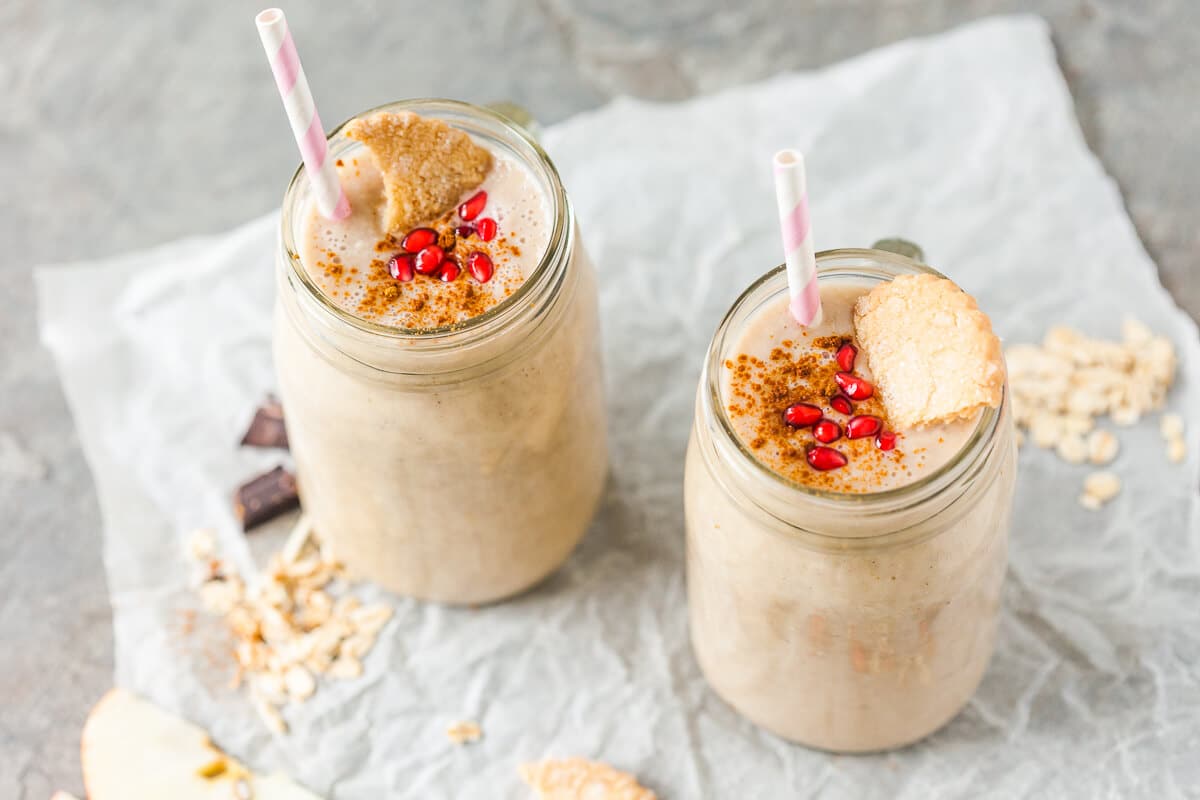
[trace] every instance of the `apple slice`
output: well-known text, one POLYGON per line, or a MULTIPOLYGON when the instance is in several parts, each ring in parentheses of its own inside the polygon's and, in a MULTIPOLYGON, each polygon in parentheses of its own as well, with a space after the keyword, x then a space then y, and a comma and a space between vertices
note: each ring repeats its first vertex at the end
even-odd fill
POLYGON ((259 777, 216 747, 202 729, 166 712, 124 690, 114 688, 104 696, 91 711, 84 727, 81 746, 82 770, 89 800, 229 800, 234 797, 249 800, 321 800, 317 796, 280 776, 259 777))

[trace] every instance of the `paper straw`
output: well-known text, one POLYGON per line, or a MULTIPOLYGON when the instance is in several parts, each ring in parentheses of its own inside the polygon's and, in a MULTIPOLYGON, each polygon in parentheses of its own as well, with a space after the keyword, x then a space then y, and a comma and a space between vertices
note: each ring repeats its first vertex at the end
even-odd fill
POLYGON ((314 101, 283 12, 276 7, 262 11, 254 18, 297 144, 300 151, 319 212, 328 219, 341 220, 350 214, 350 206, 339 180, 332 160, 328 156, 328 143, 314 101))
POLYGON ((789 309, 794 318, 805 327, 819 325, 822 317, 814 251, 810 227, 804 162, 801 152, 789 149, 777 152, 774 157, 774 173, 779 217, 791 300, 789 309))

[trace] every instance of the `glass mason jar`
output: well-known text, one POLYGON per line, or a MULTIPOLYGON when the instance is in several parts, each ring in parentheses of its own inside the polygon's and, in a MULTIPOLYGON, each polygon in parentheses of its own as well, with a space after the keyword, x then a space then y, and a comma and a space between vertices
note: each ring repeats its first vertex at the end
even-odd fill
MULTIPOLYGON (((309 200, 309 184, 298 171, 285 194, 278 259, 274 351, 288 434, 304 508, 318 533, 352 574, 404 595, 451 604, 476 604, 502 599, 531 587, 559 567, 582 537, 598 504, 608 466, 594 270, 580 243, 571 206, 551 160, 526 133, 495 112, 445 99, 396 102, 367 112, 405 110, 439 118, 525 165, 545 193, 551 213, 549 244, 538 266, 512 295, 487 312, 456 325, 426 329, 401 329, 368 322, 340 309, 317 288, 300 261, 298 245, 309 200)), ((342 135, 340 127, 329 136, 330 158, 351 157, 362 146, 342 135)))
MULTIPOLYGON (((837 493, 795 484, 761 464, 735 434, 728 419, 719 370, 757 310, 788 291, 782 265, 758 280, 737 300, 712 339, 701 378, 686 463, 687 576, 691 637, 698 661, 712 689, 751 721, 789 740, 832 751, 861 752, 895 748, 920 739, 943 725, 961 709, 979 684, 992 652, 1000 601, 1016 467, 1015 442, 1007 392, 1001 408, 984 410, 969 440, 950 461, 924 478, 896 489, 867 494, 837 493)), ((817 254, 820 283, 847 281, 869 285, 906 273, 933 272, 902 256, 876 250, 836 250, 817 254)))

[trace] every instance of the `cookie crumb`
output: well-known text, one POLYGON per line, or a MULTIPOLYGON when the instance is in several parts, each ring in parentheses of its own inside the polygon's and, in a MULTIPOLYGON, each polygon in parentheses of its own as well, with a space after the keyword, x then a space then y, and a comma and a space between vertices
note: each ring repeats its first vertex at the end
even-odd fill
POLYGON ((655 793, 639 784, 634 776, 617 770, 609 765, 580 758, 568 758, 521 765, 519 771, 522 778, 538 795, 539 800, 658 800, 655 793))

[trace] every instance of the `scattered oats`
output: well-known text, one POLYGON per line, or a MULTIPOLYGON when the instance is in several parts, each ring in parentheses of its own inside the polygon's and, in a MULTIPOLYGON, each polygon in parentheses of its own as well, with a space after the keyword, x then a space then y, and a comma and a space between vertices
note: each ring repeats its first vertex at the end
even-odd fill
POLYGON ((290 697, 301 702, 307 699, 317 690, 315 680, 310 672, 304 667, 298 664, 293 664, 287 668, 283 675, 283 680, 290 697))
POLYGON ((291 563, 297 560, 309 543, 312 532, 312 527, 307 515, 301 514, 289 535, 280 553, 280 558, 283 563, 291 563))
POLYGON ((1043 449, 1054 449, 1066 462, 1079 463, 1080 449, 1072 437, 1087 436, 1085 459, 1097 464, 1110 463, 1116 456, 1120 446, 1111 432, 1094 431, 1095 418, 1108 415, 1117 426, 1131 426, 1152 410, 1161 409, 1174 379, 1176 364, 1175 349, 1168 338, 1157 336, 1144 324, 1130 318, 1123 322, 1121 342, 1094 339, 1063 325, 1049 329, 1040 345, 1020 344, 1010 346, 1006 352, 1014 421, 1026 435, 1024 439, 1043 449))
POLYGON ((354 596, 344 593, 345 581, 330 585, 341 574, 341 567, 327 557, 303 519, 291 533, 283 551, 274 555, 249 592, 238 574, 214 556, 206 559, 198 588, 204 607, 221 616, 234 639, 234 687, 246 679, 256 711, 270 730, 283 734, 288 730, 278 708, 287 702, 303 703, 318 690, 317 676, 346 680, 363 675, 362 661, 376 643, 376 636, 392 617, 393 609, 381 603, 364 606, 354 596))
POLYGON ((1084 493, 1078 499, 1079 504, 1086 509, 1094 511, 1100 509, 1103 503, 1098 499, 1092 495, 1084 493))
POLYGON ((333 616, 339 618, 349 617, 350 613, 361 607, 361 601, 356 597, 352 595, 344 595, 335 601, 333 609, 333 616))
POLYGON ((1087 446, 1088 460, 1092 463, 1098 465, 1107 464, 1114 460, 1119 451, 1119 443, 1115 435, 1106 430, 1096 430, 1091 433, 1087 440, 1087 446))
POLYGON ((1058 456, 1065 461, 1072 464, 1081 464, 1089 458, 1089 447, 1080 436, 1069 434, 1060 439, 1056 449, 1058 456))
POLYGON ((331 664, 325 674, 331 678, 343 680, 356 678, 362 675, 363 671, 363 667, 361 661, 356 658, 348 656, 340 656, 331 664))
POLYGON ((251 697, 254 708, 268 729, 278 734, 286 734, 288 729, 286 723, 276 706, 257 694, 252 692, 251 697))
POLYGON ((240 579, 234 578, 207 581, 200 588, 201 600, 206 609, 217 614, 228 614, 243 599, 243 586, 240 579))
POLYGON ((75 796, 61 790, 57 790, 52 796, 49 800, 79 800, 75 796))
POLYGON ((476 722, 470 721, 462 721, 451 725, 447 728, 446 733, 447 737, 455 744, 460 745, 476 742, 482 738, 482 731, 480 727, 476 722))
POLYGON ((1085 479, 1084 486, 1085 493, 1094 497, 1103 503, 1113 499, 1121 491, 1121 481, 1114 473, 1106 471, 1091 472, 1085 479))
POLYGON ((520 765, 519 771, 522 778, 538 795, 540 800, 656 800, 655 793, 639 785, 634 776, 617 770, 608 765, 579 758, 548 760, 533 764, 520 765))
POLYGON ((1033 418, 1032 423, 1029 428, 1029 432, 1034 444, 1043 449, 1048 449, 1056 447, 1060 439, 1062 432, 1058 416, 1051 414, 1039 414, 1033 418))
POLYGON ((1160 432, 1163 437, 1168 440, 1175 439, 1182 437, 1184 433, 1184 423, 1182 417, 1175 413, 1164 413, 1160 420, 1160 432))
POLYGON ((339 657, 348 656, 355 659, 361 659, 371 650, 375 642, 375 636, 363 633, 358 633, 343 640, 340 644, 338 653, 339 657))
POLYGON ((1141 419, 1141 413, 1137 408, 1130 406, 1122 406, 1113 410, 1110 415, 1113 422, 1120 426, 1127 427, 1135 424, 1141 419))
POLYGON ((370 606, 363 606, 351 612, 349 618, 358 632, 370 635, 377 635, 391 618, 393 611, 390 607, 382 604, 375 604, 370 606))
POLYGON ((1167 458, 1172 463, 1182 463, 1186 457, 1186 444, 1182 438, 1175 438, 1168 441, 1167 446, 1167 458))
POLYGON ((214 531, 210 529, 197 529, 190 535, 187 545, 187 553, 190 559, 197 562, 206 563, 214 558, 216 551, 216 540, 214 531))

